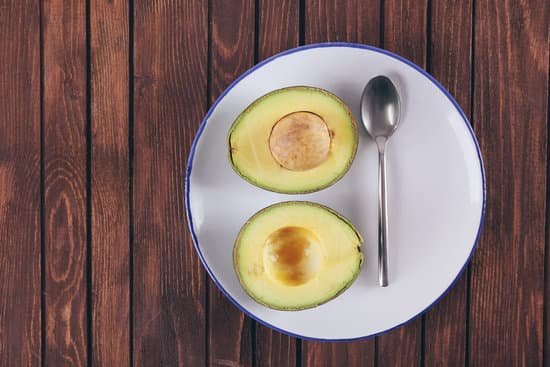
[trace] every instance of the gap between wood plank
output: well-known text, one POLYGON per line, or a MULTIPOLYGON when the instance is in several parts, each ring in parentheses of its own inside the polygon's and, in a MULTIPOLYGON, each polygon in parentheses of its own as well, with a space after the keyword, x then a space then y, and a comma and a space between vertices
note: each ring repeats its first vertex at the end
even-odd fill
POLYGON ((128 9, 128 40, 129 44, 128 53, 128 80, 129 86, 128 103, 128 178, 129 226, 129 278, 129 354, 130 366, 134 367, 134 209, 133 200, 134 144, 134 0, 129 0, 128 9))
MULTIPOLYGON (((305 45, 306 16, 306 0, 299 0, 298 18, 299 16, 298 23, 298 45, 301 46, 305 45)), ((295 367, 302 367, 303 356, 302 349, 302 341, 300 338, 296 338, 295 351, 296 354, 295 367)))
MULTIPOLYGON (((211 78, 212 64, 212 21, 212 5, 211 0, 207 0, 207 49, 206 92, 205 111, 208 111, 212 94, 211 89, 212 82, 211 78)), ((204 303, 205 321, 205 356, 204 360, 206 366, 210 366, 210 342, 209 344, 210 336, 210 322, 209 318, 210 300, 210 287, 208 279, 209 275, 205 273, 205 299, 204 303)), ((204 266, 202 266, 202 272, 205 272, 204 266)))
POLYGON ((305 37, 306 21, 305 0, 300 0, 299 3, 299 46, 303 46, 305 43, 305 37))
MULTIPOLYGON (((475 32, 476 28, 475 25, 476 17, 475 19, 476 0, 472 0, 471 9, 471 29, 470 52, 471 57, 470 68, 470 99, 469 103, 470 115, 470 122, 473 130, 474 107, 475 108, 474 100, 475 84, 475 32)), ((466 335, 464 356, 465 366, 468 367, 470 364, 470 326, 471 304, 471 270, 474 253, 470 259, 470 263, 468 265, 466 273, 467 278, 466 291, 466 320, 465 331, 466 335)), ((480 237, 476 240, 479 241, 480 237)))
MULTIPOLYGON (((432 33, 432 0, 427 0, 426 7, 426 69, 428 73, 432 74, 432 33)), ((421 321, 420 344, 419 363, 421 367, 425 367, 426 343, 426 314, 421 315, 421 321)))
MULTIPOLYGON (((254 34, 253 45, 254 49, 253 54, 253 62, 255 66, 258 63, 259 59, 259 41, 260 19, 260 0, 254 0, 254 34)), ((252 353, 251 359, 252 367, 256 367, 257 363, 257 328, 258 326, 255 320, 251 319, 251 345, 252 353)))
MULTIPOLYGON (((545 213, 546 221, 544 256, 545 261, 544 272, 544 284, 543 307, 543 351, 542 362, 543 366, 546 366, 548 362, 548 351, 546 347, 548 336, 546 331, 548 326, 548 309, 549 311, 548 302, 550 301, 548 294, 550 290, 550 286, 548 285, 549 277, 549 271, 548 266, 550 263, 550 256, 549 252, 550 248, 550 217, 549 219, 550 212, 549 208, 550 204, 550 191, 547 187, 546 198, 546 209, 545 213)), ((549 58, 547 76, 548 74, 547 93, 547 129, 550 127, 550 60, 549 58)), ((547 185, 550 180, 550 147, 547 140, 547 147, 546 146, 547 154, 547 185)), ((549 39, 547 52, 550 59, 550 39, 549 39)), ((547 131, 547 139, 549 132, 547 131)))
MULTIPOLYGON (((378 46, 381 48, 384 48, 384 39, 385 17, 385 0, 380 0, 379 19, 380 17, 379 24, 379 42, 378 46)), ((375 357, 375 367, 377 367, 377 360, 375 357)), ((375 337, 376 341, 378 340, 378 337, 375 337)), ((376 356, 377 354, 377 349, 376 351, 376 356)))
POLYGON ((44 146, 45 139, 44 130, 44 47, 43 24, 43 2, 39 2, 39 40, 40 86, 40 175, 40 268, 41 290, 40 296, 41 308, 41 366, 45 367, 46 341, 46 311, 45 288, 46 271, 45 268, 46 264, 45 257, 45 183, 44 146))
POLYGON ((92 201, 91 178, 92 140, 92 135, 91 131, 92 127, 91 108, 91 27, 90 0, 86 0, 85 11, 86 11, 85 20, 85 33, 86 37, 85 41, 86 55, 86 125, 85 129, 86 139, 86 210, 86 252, 85 272, 86 294, 87 338, 87 365, 92 367, 93 359, 93 315, 92 308, 93 304, 92 285, 92 201))

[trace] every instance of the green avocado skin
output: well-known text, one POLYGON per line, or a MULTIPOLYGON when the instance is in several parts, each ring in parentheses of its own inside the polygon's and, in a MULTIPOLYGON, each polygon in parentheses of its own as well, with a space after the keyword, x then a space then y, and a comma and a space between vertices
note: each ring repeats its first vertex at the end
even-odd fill
POLYGON ((306 201, 287 201, 285 202, 280 202, 269 206, 262 209, 249 218, 243 226, 240 231, 235 242, 233 252, 233 259, 234 269, 238 279, 242 287, 248 295, 258 303, 272 309, 282 311, 298 311, 316 307, 328 302, 340 295, 352 285, 359 275, 364 261, 364 256, 361 250, 361 244, 364 242, 362 237, 350 220, 330 208, 320 204, 306 201), (345 222, 353 230, 359 241, 359 245, 357 247, 357 251, 361 254, 358 258, 358 264, 355 268, 355 272, 348 282, 343 285, 341 289, 332 296, 320 302, 310 304, 306 304, 293 307, 285 307, 266 303, 257 297, 251 292, 249 292, 242 279, 237 262, 237 247, 242 234, 245 227, 259 215, 268 210, 274 207, 284 205, 291 205, 293 204, 310 205, 320 207, 328 211, 339 219, 345 222))
POLYGON ((332 93, 320 88, 308 86, 293 86, 275 90, 260 97, 253 102, 243 111, 239 114, 231 126, 227 137, 228 153, 228 158, 233 170, 242 178, 253 185, 268 191, 285 194, 304 194, 316 192, 332 186, 342 178, 349 170, 355 158, 358 147, 358 143, 359 137, 358 132, 357 123, 352 113, 344 101, 332 93), (264 184, 247 176, 240 171, 237 164, 234 161, 232 155, 231 136, 236 127, 238 126, 242 116, 246 114, 257 103, 266 98, 278 93, 284 92, 290 90, 311 90, 325 94, 339 101, 348 114, 352 123, 354 135, 353 147, 353 152, 345 168, 341 173, 328 183, 305 190, 286 190, 264 184))

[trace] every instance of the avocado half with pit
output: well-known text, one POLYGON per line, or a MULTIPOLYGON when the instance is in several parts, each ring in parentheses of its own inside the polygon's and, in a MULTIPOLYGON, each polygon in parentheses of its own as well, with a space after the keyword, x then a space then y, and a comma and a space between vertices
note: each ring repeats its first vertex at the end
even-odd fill
POLYGON ((299 201, 276 203, 260 211, 251 217, 242 228, 235 243, 233 254, 235 270, 243 288, 254 300, 270 308, 281 310, 299 310, 315 307, 332 299, 348 288, 358 276, 363 260, 363 256, 360 249, 362 238, 350 221, 329 208, 315 203, 299 201))
POLYGON ((273 91, 257 99, 240 114, 231 126, 229 133, 229 157, 235 171, 246 180, 259 187, 279 193, 296 194, 318 191, 333 184, 341 178, 351 166, 357 149, 358 141, 357 126, 352 114, 344 102, 333 94, 320 88, 301 86, 296 86, 273 91))

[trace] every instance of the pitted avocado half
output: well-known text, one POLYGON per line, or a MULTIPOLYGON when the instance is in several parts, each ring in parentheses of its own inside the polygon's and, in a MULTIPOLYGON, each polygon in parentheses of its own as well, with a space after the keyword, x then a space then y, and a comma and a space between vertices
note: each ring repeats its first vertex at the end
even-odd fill
POLYGON ((358 143, 357 126, 352 114, 344 102, 333 94, 320 88, 298 86, 276 90, 257 99, 240 114, 231 126, 229 134, 229 157, 235 171, 246 180, 259 187, 279 193, 296 194, 318 191, 331 185, 340 179, 348 170, 354 159, 358 143))
POLYGON ((271 308, 281 310, 299 310, 314 307, 331 300, 350 286, 358 275, 363 261, 363 256, 360 249, 362 238, 352 224, 338 213, 322 205, 303 201, 291 201, 272 205, 260 211, 251 217, 242 228, 235 243, 233 254, 235 271, 244 289, 256 301, 271 308))

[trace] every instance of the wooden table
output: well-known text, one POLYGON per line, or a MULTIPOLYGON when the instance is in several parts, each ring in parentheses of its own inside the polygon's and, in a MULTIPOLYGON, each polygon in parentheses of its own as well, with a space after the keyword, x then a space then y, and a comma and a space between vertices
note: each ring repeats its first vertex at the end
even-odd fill
POLYGON ((0 366, 128 365, 151 366, 456 366, 550 366, 550 268, 548 196, 549 1, 545 0, 410 0, 322 1, 259 0, 253 1, 99 0, 8 0, 0 2, 0 366), (205 274, 194 251, 184 216, 184 169, 191 142, 206 109, 237 76, 262 59, 293 46, 324 41, 349 41, 377 45, 405 56, 433 74, 455 96, 471 120, 482 150, 487 174, 487 217, 480 243, 468 271, 448 295, 427 314, 394 331, 367 341, 337 344, 302 341, 279 334, 248 319, 225 299, 205 274))

